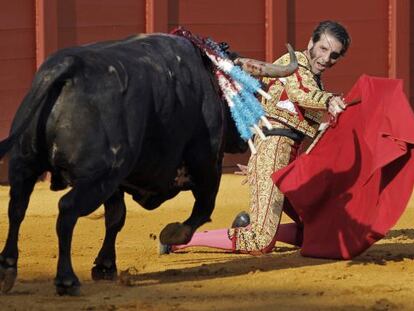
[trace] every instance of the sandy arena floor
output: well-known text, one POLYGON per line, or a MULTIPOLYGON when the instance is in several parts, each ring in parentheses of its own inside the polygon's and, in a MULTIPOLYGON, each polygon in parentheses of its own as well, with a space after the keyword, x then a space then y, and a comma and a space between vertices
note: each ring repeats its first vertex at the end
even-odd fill
MULTIPOLYGON (((131 275, 126 282, 92 282, 90 275, 90 269, 101 244, 104 233, 103 208, 89 217, 80 219, 76 227, 73 242, 72 256, 75 270, 82 281, 82 295, 78 297, 60 297, 56 295, 53 283, 57 258, 57 240, 55 232, 55 224, 57 213, 57 202, 63 192, 54 193, 48 190, 48 183, 39 183, 34 191, 27 215, 21 229, 19 248, 20 252, 18 280, 10 294, 0 296, 0 310, 198 310, 307 310, 374 310, 414 310, 414 198, 400 221, 388 236, 361 256, 350 261, 321 260, 301 257, 296 249, 280 243, 273 253, 262 257, 230 254, 208 248, 193 248, 181 253, 159 256, 157 236, 166 223, 183 220, 189 215, 193 202, 190 192, 181 194, 155 211, 146 211, 127 197, 128 216, 125 227, 118 237, 117 250, 119 270, 128 270, 131 275)), ((212 223, 205 225, 203 229, 223 228, 229 225, 237 212, 247 208, 247 186, 241 186, 242 176, 224 175, 212 223)), ((0 240, 2 245, 6 237, 7 221, 8 187, 0 187, 0 240)))

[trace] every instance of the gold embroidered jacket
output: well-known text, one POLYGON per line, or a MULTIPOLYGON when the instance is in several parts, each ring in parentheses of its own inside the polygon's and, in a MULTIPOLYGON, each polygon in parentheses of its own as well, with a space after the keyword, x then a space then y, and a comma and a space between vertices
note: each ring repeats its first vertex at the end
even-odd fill
MULTIPOLYGON (((322 120, 321 119, 324 113, 327 109, 327 104, 329 100, 333 95, 329 92, 325 92, 320 81, 318 86, 317 77, 311 72, 309 63, 306 56, 301 52, 295 52, 297 57, 299 66, 295 73, 285 78, 263 78, 264 84, 268 86, 268 92, 272 98, 271 100, 262 99, 262 104, 269 119, 280 122, 310 137, 315 137, 318 127, 322 120)), ((286 54, 274 62, 275 64, 284 65, 288 64, 290 60, 289 54, 286 54)))

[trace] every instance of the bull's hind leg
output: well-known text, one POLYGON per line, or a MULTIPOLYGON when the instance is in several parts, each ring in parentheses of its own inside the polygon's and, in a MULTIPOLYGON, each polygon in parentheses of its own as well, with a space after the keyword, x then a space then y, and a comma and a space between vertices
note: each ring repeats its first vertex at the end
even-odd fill
POLYGON ((6 242, 3 250, 0 255, 0 287, 3 292, 8 292, 13 286, 17 275, 18 247, 18 238, 20 226, 25 216, 31 194, 33 190, 36 181, 40 174, 40 172, 33 170, 33 167, 37 167, 40 165, 26 166, 21 162, 11 159, 9 165, 10 175, 9 173, 10 191, 10 198, 8 210, 9 228, 6 242))
POLYGON ((71 244, 74 228, 79 217, 88 215, 94 211, 112 195, 118 186, 118 178, 110 176, 95 182, 77 184, 66 194, 59 200, 59 213, 56 228, 59 244, 59 253, 56 278, 55 281, 56 290, 59 295, 80 295, 80 284, 79 280, 75 274, 72 266, 71 257, 71 244))
POLYGON ((104 242, 94 263, 95 265, 91 270, 92 277, 95 281, 102 280, 115 280, 117 276, 116 256, 115 243, 117 235, 125 224, 126 208, 124 200, 124 195, 122 191, 118 190, 104 203, 105 211, 105 224, 106 230, 104 242))

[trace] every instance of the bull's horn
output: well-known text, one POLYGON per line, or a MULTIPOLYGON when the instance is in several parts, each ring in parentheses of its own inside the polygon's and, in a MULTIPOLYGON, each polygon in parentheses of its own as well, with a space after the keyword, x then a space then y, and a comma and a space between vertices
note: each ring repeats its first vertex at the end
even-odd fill
POLYGON ((285 77, 290 75, 297 69, 298 65, 297 59, 294 51, 290 44, 287 44, 287 48, 289 52, 290 58, 290 63, 287 65, 278 65, 247 58, 237 58, 234 63, 241 66, 243 70, 249 73, 254 76, 261 77, 271 77, 276 78, 281 77, 285 77))
POLYGON ((290 43, 286 44, 290 57, 290 62, 288 65, 284 66, 273 65, 280 67, 281 71, 280 72, 282 75, 279 76, 282 77, 288 76, 295 72, 295 71, 298 67, 298 63, 296 55, 291 45, 289 44, 290 43))

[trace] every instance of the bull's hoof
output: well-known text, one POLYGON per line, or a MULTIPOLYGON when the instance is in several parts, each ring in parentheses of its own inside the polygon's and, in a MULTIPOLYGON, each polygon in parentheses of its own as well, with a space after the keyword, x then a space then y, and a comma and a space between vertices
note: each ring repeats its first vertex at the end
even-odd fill
POLYGON ((80 286, 74 286, 68 287, 60 286, 56 286, 56 293, 60 296, 66 296, 64 295, 71 296, 80 296, 81 292, 80 291, 80 286))
POLYGON ((188 243, 191 239, 193 233, 191 227, 188 225, 183 224, 176 222, 178 223, 173 223, 169 224, 161 231, 160 236, 160 242, 163 244, 175 245, 184 244, 188 243))
POLYGON ((160 243, 159 246, 159 255, 171 254, 170 253, 172 252, 172 248, 171 245, 165 244, 160 243))
POLYGON ((100 280, 115 281, 117 278, 117 269, 116 265, 112 265, 111 267, 106 267, 105 265, 97 264, 91 270, 91 276, 94 281, 102 281, 100 280))
POLYGON ((13 267, 5 268, 1 266, 0 267, 0 286, 2 293, 7 293, 13 288, 15 281, 17 277, 17 269, 13 267))
POLYGON ((69 280, 61 281, 55 280, 56 293, 60 296, 68 295, 69 296, 80 296, 81 292, 80 293, 80 288, 81 284, 77 281, 73 281, 69 280))
POLYGON ((12 258, 6 258, 2 255, 0 255, 0 289, 2 293, 7 293, 13 288, 15 281, 17 277, 17 268, 16 263, 17 263, 16 259, 12 258))

